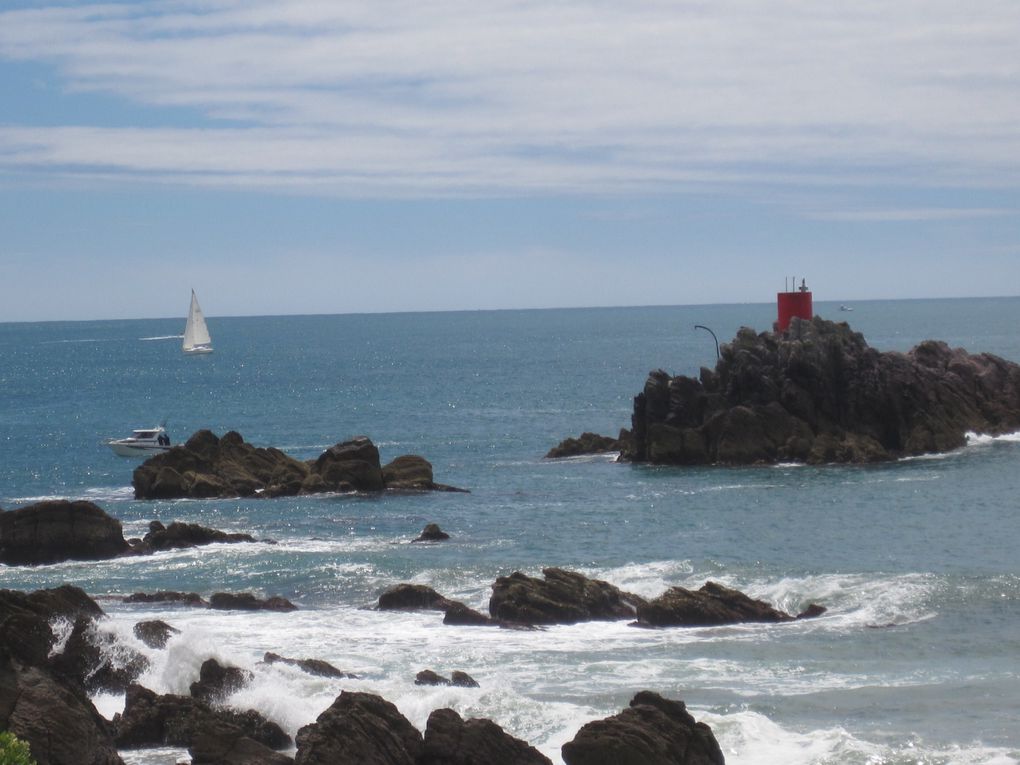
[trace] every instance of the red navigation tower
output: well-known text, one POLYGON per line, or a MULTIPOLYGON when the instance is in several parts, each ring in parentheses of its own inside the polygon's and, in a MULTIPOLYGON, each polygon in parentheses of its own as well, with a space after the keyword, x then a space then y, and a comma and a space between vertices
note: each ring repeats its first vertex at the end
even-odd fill
MULTIPOLYGON (((802 279, 801 286, 795 291, 789 291, 777 293, 778 319, 774 327, 776 332, 785 332, 788 328, 792 318, 796 317, 808 320, 813 319, 812 294, 806 286, 805 280, 802 279)), ((797 283, 794 278, 793 284, 797 283)))

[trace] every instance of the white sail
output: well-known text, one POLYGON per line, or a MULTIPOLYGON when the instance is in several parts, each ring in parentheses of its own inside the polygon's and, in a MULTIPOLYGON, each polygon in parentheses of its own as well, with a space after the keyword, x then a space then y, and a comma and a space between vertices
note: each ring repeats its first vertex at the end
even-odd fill
POLYGON ((212 353, 211 340, 205 320, 196 296, 192 289, 191 302, 184 335, 182 347, 185 353, 212 353))

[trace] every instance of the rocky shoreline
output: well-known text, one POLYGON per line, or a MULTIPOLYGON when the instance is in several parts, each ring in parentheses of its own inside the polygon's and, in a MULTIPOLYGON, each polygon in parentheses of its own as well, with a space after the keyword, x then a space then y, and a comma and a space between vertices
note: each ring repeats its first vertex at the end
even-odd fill
MULTIPOLYGON (((113 633, 102 630, 105 613, 81 588, 65 585, 29 593, 0 589, 0 726, 27 742, 38 765, 121 765, 119 751, 169 746, 187 748, 194 765, 366 765, 470 763, 493 765, 541 765, 551 763, 545 755, 488 719, 464 719, 453 709, 434 709, 423 733, 414 728, 393 704, 375 694, 343 690, 317 718, 291 736, 257 711, 231 708, 226 700, 253 678, 248 669, 220 665, 214 658, 204 661, 188 695, 160 695, 134 682, 145 671, 147 659, 123 644, 116 645, 117 662, 110 661, 113 633), (125 694, 124 711, 107 721, 98 712, 88 696, 98 691, 125 694), (59 642, 51 626, 60 622, 74 623, 70 636, 59 642)), ((608 762, 639 762, 651 765, 722 765, 724 758, 710 727, 693 719, 681 701, 667 699, 651 691, 639 691, 621 713, 586 724, 561 749, 566 765, 595 765, 608 762)), ((291 659, 267 652, 264 663, 289 663, 306 672, 335 680, 356 677, 318 659, 291 659)), ((547 583, 569 581, 572 597, 603 590, 604 584, 570 572, 546 569, 547 583)), ((134 632, 151 636, 150 647, 164 650, 177 631, 170 624, 140 621, 134 632)), ((416 673, 415 684, 479 686, 467 673, 455 671, 450 680, 428 669, 416 673)))
POLYGON ((642 392, 635 396, 631 431, 622 431, 618 439, 586 434, 579 439, 567 439, 546 456, 557 457, 604 451, 612 441, 621 461, 667 465, 743 465, 799 462, 811 464, 884 462, 922 454, 946 452, 964 446, 968 432, 996 435, 1020 430, 1020 366, 989 353, 971 354, 938 341, 925 341, 907 353, 877 351, 847 325, 818 318, 810 320, 794 318, 786 332, 762 332, 742 328, 731 342, 723 345, 716 369, 702 368, 699 377, 673 376, 662 370, 651 371, 642 392))
POLYGON ((239 433, 232 431, 220 437, 207 430, 199 430, 184 443, 145 461, 133 471, 132 482, 136 499, 212 498, 297 496, 329 492, 377 492, 386 490, 462 492, 466 490, 434 482, 432 464, 419 455, 402 455, 385 465, 381 464, 379 450, 367 436, 359 436, 331 447, 314 460, 300 461, 275 448, 259 448, 247 443, 239 433))

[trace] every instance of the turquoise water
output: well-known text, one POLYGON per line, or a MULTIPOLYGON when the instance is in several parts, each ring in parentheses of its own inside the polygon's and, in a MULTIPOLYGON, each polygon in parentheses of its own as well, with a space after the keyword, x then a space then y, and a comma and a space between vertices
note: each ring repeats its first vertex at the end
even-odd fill
MULTIPOLYGON (((729 763, 1020 763, 1020 567, 1017 562, 1020 438, 976 439, 959 453, 870 467, 656 468, 616 464, 604 457, 547 462, 541 456, 564 436, 629 427, 631 402, 652 368, 693 375, 716 359, 708 325, 724 343, 743 325, 765 330, 774 318, 773 305, 753 305, 208 319, 216 353, 185 359, 178 348, 184 319, 0 325, 0 507, 8 509, 49 497, 89 498, 123 521, 127 535, 141 535, 150 519, 186 520, 275 540, 277 545, 217 546, 128 561, 0 569, 0 586, 27 589, 73 581, 103 599, 111 629, 131 642, 131 624, 156 613, 184 630, 142 682, 159 692, 185 692, 203 658, 213 655, 254 670, 257 678, 233 703, 260 708, 291 731, 313 719, 344 686, 377 692, 392 700, 420 728, 433 707, 453 706, 466 715, 489 717, 559 761, 559 748, 585 721, 616 712, 643 687, 682 699, 717 732, 729 763), (176 441, 203 427, 307 458, 354 434, 370 435, 386 459, 419 452, 433 463, 437 480, 470 489, 470 494, 347 496, 261 500, 136 502, 129 486, 134 462, 115 456, 100 442, 164 420, 176 441), (483 610, 494 578, 518 569, 534 574, 550 564, 577 569, 650 597, 675 583, 694 588, 713 578, 793 612, 814 601, 831 608, 824 618, 807 624, 648 632, 621 624, 566 627, 524 634, 441 626, 435 614, 393 615, 364 610, 391 583, 417 580, 483 610), (105 597, 159 587, 193 591, 242 590, 288 597, 302 608, 290 617, 139 609, 105 597), (257 663, 265 651, 322 658, 359 674, 362 680, 327 683, 257 663), (443 673, 462 668, 481 682, 481 690, 414 687, 414 673, 427 666, 443 673), (409 545, 425 523, 435 521, 454 537, 445 545, 409 545)), ((1020 298, 861 302, 850 313, 820 302, 815 312, 853 325, 878 349, 904 351, 927 337, 1020 361, 1020 298)), ((125 755, 132 762, 173 763, 176 752, 125 755)), ((100 710, 112 716, 121 700, 99 697, 100 710)))

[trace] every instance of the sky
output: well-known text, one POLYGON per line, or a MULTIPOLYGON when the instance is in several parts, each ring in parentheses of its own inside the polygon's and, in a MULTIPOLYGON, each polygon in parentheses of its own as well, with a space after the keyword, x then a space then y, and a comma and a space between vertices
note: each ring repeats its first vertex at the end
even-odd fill
POLYGON ((847 4, 806 0, 432 0, 106 0, 0 0, 0 321, 81 320, 183 316, 194 287, 208 316, 770 302, 792 276, 806 279, 817 300, 1020 295, 1020 4, 1014 0, 858 0, 847 4))

